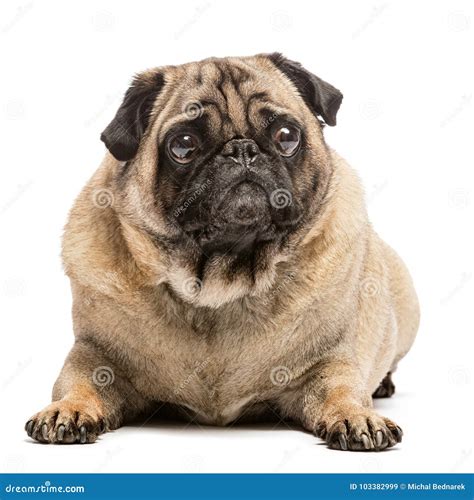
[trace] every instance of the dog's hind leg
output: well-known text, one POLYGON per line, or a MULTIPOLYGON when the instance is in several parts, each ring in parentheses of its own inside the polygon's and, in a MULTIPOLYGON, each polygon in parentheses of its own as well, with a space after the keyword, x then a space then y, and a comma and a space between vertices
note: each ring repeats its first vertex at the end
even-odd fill
POLYGON ((391 377, 392 373, 389 371, 372 395, 373 398, 388 398, 392 396, 395 392, 395 386, 393 382, 391 377))

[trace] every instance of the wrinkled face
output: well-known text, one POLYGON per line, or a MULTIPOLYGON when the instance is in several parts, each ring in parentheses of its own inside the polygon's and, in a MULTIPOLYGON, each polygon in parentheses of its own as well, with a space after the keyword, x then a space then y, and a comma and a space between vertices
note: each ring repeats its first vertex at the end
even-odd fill
POLYGON ((218 253, 231 253, 250 258, 269 242, 278 242, 299 225, 304 207, 304 193, 298 193, 298 167, 304 166, 305 146, 305 129, 296 117, 284 110, 284 114, 278 113, 270 97, 261 91, 240 95, 230 79, 228 83, 222 84, 214 97, 199 101, 199 117, 177 122, 167 130, 159 145, 160 169, 158 173, 158 188, 167 216, 178 223, 184 233, 194 240, 208 256, 218 253), (231 106, 242 115, 233 117, 231 106))
POLYGON ((181 296, 198 304, 215 306, 249 293, 260 293, 271 285, 277 263, 287 259, 298 240, 309 230, 323 204, 330 177, 331 169, 318 115, 332 125, 342 96, 335 89, 297 65, 277 55, 237 59, 216 59, 148 72, 140 77, 129 91, 115 119, 104 132, 103 139, 116 159, 126 161, 117 177, 123 200, 123 210, 146 231, 170 258, 169 281, 181 296), (195 279, 200 286, 183 288, 182 281, 195 279), (129 113, 133 122, 127 122, 129 113))

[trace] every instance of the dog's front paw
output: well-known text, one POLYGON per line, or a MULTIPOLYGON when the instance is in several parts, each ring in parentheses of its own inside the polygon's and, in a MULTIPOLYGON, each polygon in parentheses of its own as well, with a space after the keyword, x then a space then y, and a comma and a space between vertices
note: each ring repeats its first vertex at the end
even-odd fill
POLYGON ((355 408, 351 411, 346 413, 334 413, 321 419, 316 426, 315 430, 315 434, 319 437, 325 440, 330 448, 342 450, 363 451, 380 451, 393 446, 401 441, 403 433, 400 427, 387 418, 380 416, 373 411, 362 408, 355 408))
POLYGON ((43 443, 62 443, 66 444, 77 443, 91 443, 95 441, 100 433, 105 432, 107 426, 105 421, 98 409, 93 405, 89 403, 77 402, 65 400, 61 400, 52 403, 28 420, 24 427, 29 437, 43 443))

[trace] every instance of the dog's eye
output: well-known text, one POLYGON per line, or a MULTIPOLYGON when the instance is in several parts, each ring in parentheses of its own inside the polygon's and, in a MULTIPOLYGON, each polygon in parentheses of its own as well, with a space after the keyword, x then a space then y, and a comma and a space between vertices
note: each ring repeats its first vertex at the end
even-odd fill
POLYGON ((184 164, 191 162, 194 158, 198 150, 198 141, 196 137, 190 134, 183 134, 175 136, 170 140, 169 145, 169 152, 173 159, 179 163, 184 164))
POLYGON ((279 128, 274 134, 273 139, 281 155, 287 157, 292 156, 296 151, 300 143, 300 131, 295 127, 291 125, 286 125, 279 128))

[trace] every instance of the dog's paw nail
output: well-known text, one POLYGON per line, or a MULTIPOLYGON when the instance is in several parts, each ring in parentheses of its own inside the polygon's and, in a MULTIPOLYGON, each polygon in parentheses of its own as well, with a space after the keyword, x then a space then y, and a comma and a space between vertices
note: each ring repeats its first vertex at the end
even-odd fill
POLYGON ((98 432, 99 434, 103 434, 106 430, 106 426, 104 420, 102 419, 100 419, 98 425, 98 432))
POLYGON ((48 427, 46 423, 44 423, 41 428, 42 439, 43 438, 46 442, 48 439, 48 427))
POLYGON ((85 426, 81 426, 80 431, 80 443, 82 444, 86 443, 87 437, 87 431, 85 426))
POLYGON ((346 451, 347 451, 348 447, 346 438, 344 434, 339 434, 339 436, 338 438, 341 449, 341 450, 346 451))
POLYGON ((366 450, 368 450, 371 448, 371 444, 369 438, 366 434, 362 434, 361 438, 362 440, 363 445, 366 450))
POLYGON ((30 438, 32 435, 34 426, 34 422, 35 421, 31 420, 29 421, 28 421, 25 427, 27 434, 30 438))
POLYGON ((384 438, 383 432, 381 430, 377 430, 375 438, 377 447, 379 447, 382 445, 384 438))
POLYGON ((57 433, 57 440, 58 442, 62 442, 64 438, 65 431, 65 427, 64 425, 60 425, 58 428, 57 433))
POLYGON ((395 437, 397 440, 397 442, 401 442, 403 434, 403 433, 402 429, 398 426, 396 426, 396 427, 392 429, 392 433, 395 437))

